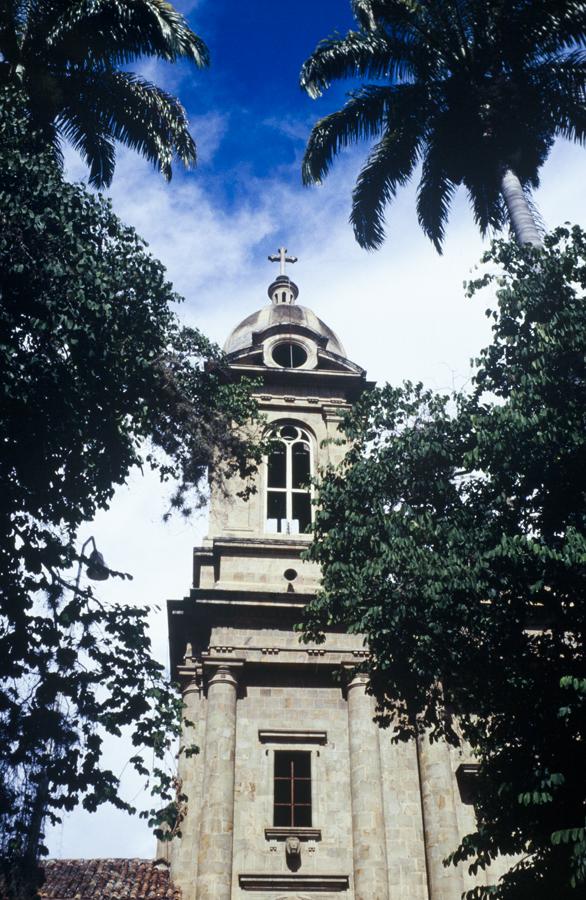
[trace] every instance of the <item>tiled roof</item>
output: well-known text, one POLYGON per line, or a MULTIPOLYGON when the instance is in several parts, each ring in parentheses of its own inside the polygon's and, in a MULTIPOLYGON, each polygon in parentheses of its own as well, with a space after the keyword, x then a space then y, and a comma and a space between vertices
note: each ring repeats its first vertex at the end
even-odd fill
POLYGON ((75 859, 49 860, 43 863, 45 881, 39 893, 42 900, 181 900, 181 892, 170 883, 168 868, 164 863, 158 864, 149 859, 75 859))

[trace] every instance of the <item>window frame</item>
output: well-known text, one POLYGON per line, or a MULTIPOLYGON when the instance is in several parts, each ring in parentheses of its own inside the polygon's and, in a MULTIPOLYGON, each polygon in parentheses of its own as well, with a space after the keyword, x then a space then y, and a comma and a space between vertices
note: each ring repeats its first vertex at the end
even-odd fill
MULTIPOLYGON (((270 462, 270 452, 265 458, 265 490, 264 511, 265 531, 268 531, 268 524, 269 520, 288 523, 296 520, 293 514, 293 502, 294 496, 307 496, 309 503, 309 520, 307 525, 311 525, 314 520, 314 512, 312 503, 313 495, 313 488, 310 482, 306 487, 297 488, 293 487, 293 449, 296 444, 307 445, 309 453, 309 479, 313 478, 314 464, 314 455, 312 435, 306 426, 293 421, 284 420, 272 423, 268 435, 269 439, 280 442, 285 448, 285 487, 271 486, 269 482, 270 462), (271 494, 281 494, 285 496, 285 516, 279 519, 269 516, 269 502, 271 494), (296 428, 298 435, 295 439, 288 440, 280 436, 280 431, 286 427, 296 428)), ((283 534, 292 533, 287 530, 279 530, 279 523, 276 532, 268 532, 283 534)), ((306 533, 299 525, 299 533, 306 533)))
POLYGON ((312 828, 314 809, 313 797, 314 791, 312 751, 295 749, 274 750, 273 771, 273 812, 272 819, 274 828, 303 829, 312 828), (309 801, 305 802, 296 800, 296 785, 299 781, 309 785, 309 801), (309 772, 308 776, 295 775, 295 757, 305 756, 309 772), (290 799, 286 802, 277 802, 277 782, 283 782, 289 785, 289 795, 290 799), (285 776, 277 775, 278 756, 289 757, 289 774, 285 776), (309 810, 309 821, 302 824, 295 821, 297 809, 309 810), (289 811, 288 822, 277 822, 277 809, 289 811))

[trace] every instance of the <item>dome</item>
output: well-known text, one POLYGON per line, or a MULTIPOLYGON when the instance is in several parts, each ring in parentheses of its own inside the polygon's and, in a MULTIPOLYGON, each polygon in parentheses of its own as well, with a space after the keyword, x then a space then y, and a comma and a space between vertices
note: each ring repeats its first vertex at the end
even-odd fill
POLYGON ((229 354, 252 346, 254 333, 277 327, 285 328, 290 325, 309 329, 327 340, 326 350, 345 358, 346 354, 343 346, 335 333, 307 307, 291 303, 284 303, 280 305, 273 304, 263 308, 250 315, 235 327, 224 344, 224 353, 229 354))

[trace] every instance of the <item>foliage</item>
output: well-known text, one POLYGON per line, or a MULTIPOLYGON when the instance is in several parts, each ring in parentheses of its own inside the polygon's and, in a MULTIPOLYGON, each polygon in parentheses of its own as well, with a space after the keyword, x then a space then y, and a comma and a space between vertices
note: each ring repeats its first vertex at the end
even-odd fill
POLYGON ((196 148, 189 131, 186 113, 177 99, 139 75, 126 70, 145 56, 173 63, 186 58, 199 67, 208 65, 208 52, 204 43, 189 27, 184 17, 166 0, 92 0, 5 0, 0 5, 0 87, 18 89, 21 93, 32 125, 42 133, 60 158, 62 139, 69 141, 81 154, 90 168, 90 183, 98 188, 108 185, 112 180, 115 163, 115 142, 119 141, 140 153, 170 179, 174 154, 187 166, 196 162, 196 148))
POLYGON ((311 558, 323 567, 323 589, 306 613, 305 633, 307 640, 332 627, 366 635, 372 657, 365 663, 379 707, 381 724, 392 727, 394 739, 407 740, 423 727, 452 742, 468 741, 478 758, 477 832, 465 837, 452 860, 469 860, 473 873, 501 854, 520 854, 520 861, 495 889, 478 888, 469 897, 521 898, 577 897, 586 880, 585 786, 581 752, 586 736, 586 406, 586 233, 575 227, 548 235, 542 252, 498 240, 484 258, 491 268, 469 286, 469 294, 496 284, 497 309, 486 311, 492 320, 493 340, 476 361, 472 391, 445 397, 417 385, 387 386, 364 397, 344 426, 351 444, 342 469, 325 471, 320 488, 311 558))
POLYGON ((352 0, 358 30, 322 41, 301 69, 301 84, 312 97, 318 97, 333 80, 358 78, 372 81, 352 92, 343 108, 318 121, 310 135, 303 164, 304 183, 319 183, 328 172, 334 159, 343 148, 362 139, 378 139, 356 181, 351 217, 357 241, 368 250, 380 246, 385 238, 385 208, 422 162, 416 207, 420 225, 440 252, 451 201, 458 185, 465 185, 480 231, 501 227, 507 219, 500 186, 504 170, 511 169, 526 188, 538 186, 540 170, 557 135, 583 143, 586 137, 584 102, 586 94, 586 12, 583 2, 544 0, 528 3, 522 0, 352 0))
MULTIPOLYGON (((246 479, 259 459, 259 450, 239 425, 255 420, 256 408, 246 384, 231 384, 219 351, 195 329, 182 327, 171 307, 177 300, 161 264, 146 252, 144 241, 115 217, 108 201, 64 180, 49 150, 44 152, 13 109, 6 109, 0 124, 0 408, 0 569, 3 589, 0 605, 0 849, 11 857, 34 854, 44 811, 54 820, 60 809, 71 809, 81 800, 89 811, 106 801, 129 809, 118 793, 118 778, 100 765, 102 737, 131 727, 134 743, 160 758, 167 752, 177 730, 180 705, 159 664, 151 658, 146 609, 104 604, 88 590, 80 590, 63 574, 82 561, 75 545, 79 526, 105 507, 134 466, 151 465, 169 485, 179 479, 172 506, 188 515, 188 502, 204 500, 206 470, 220 487, 235 473, 246 479)), ((132 762, 140 773, 146 771, 139 752, 132 762)), ((166 783, 164 800, 172 799, 172 785, 166 783)))

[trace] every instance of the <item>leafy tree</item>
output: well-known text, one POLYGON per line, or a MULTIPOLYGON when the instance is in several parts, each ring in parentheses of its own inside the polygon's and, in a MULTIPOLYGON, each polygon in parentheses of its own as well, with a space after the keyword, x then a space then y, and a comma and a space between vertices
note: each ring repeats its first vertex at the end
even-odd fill
POLYGON ((208 65, 208 52, 204 43, 189 27, 184 17, 166 0, 72 0, 4 0, 0 5, 0 86, 19 90, 32 124, 54 148, 56 156, 60 157, 62 139, 67 140, 80 152, 90 169, 90 183, 96 187, 107 186, 112 180, 115 163, 115 142, 119 141, 144 156, 167 178, 171 177, 173 159, 175 155, 186 165, 194 164, 197 150, 189 131, 185 111, 177 99, 142 77, 125 70, 145 56, 173 63, 185 57, 199 67, 208 65))
POLYGON ((310 136, 303 163, 304 183, 318 183, 327 174, 335 156, 347 145, 362 139, 377 139, 354 187, 351 219, 358 244, 371 250, 384 241, 385 208, 422 162, 417 199, 417 219, 440 253, 451 201, 458 185, 465 185, 480 232, 502 228, 508 217, 519 242, 540 244, 540 235, 526 194, 539 185, 539 172, 555 139, 559 136, 583 143, 586 137, 586 55, 586 9, 579 0, 507 0, 351 0, 359 30, 324 40, 302 67, 301 84, 312 97, 318 97, 334 79, 357 78, 373 81, 352 92, 343 108, 317 122, 310 136))
MULTIPOLYGON (((187 514, 190 498, 205 499, 204 477, 208 469, 219 486, 236 473, 246 478, 258 458, 258 449, 238 426, 255 419, 256 408, 245 384, 231 384, 219 351, 195 329, 182 327, 171 307, 178 300, 161 264, 146 252, 144 241, 115 217, 107 200, 65 182, 50 150, 44 150, 13 107, 5 106, 0 121, 0 448, 0 686, 0 851, 10 864, 23 859, 26 870, 36 857, 45 814, 54 821, 60 809, 71 809, 81 800, 89 811, 106 801, 129 808, 118 793, 118 778, 101 764, 102 735, 131 727, 134 743, 164 758, 176 732, 180 704, 160 665, 151 658, 145 610, 104 604, 87 589, 80 590, 66 574, 82 561, 76 543, 79 526, 109 505, 117 485, 124 483, 132 467, 150 465, 166 480, 179 479, 171 504, 187 514)), ((172 804, 172 786, 169 781, 158 788, 172 804)), ((139 773, 146 770, 139 751, 133 761, 139 773)))
POLYGON ((576 227, 546 236, 542 251, 499 240, 485 257, 492 269, 470 285, 470 294, 489 284, 497 285, 492 343, 479 355, 470 392, 446 397, 412 384, 383 387, 363 399, 345 424, 350 449, 340 470, 325 471, 320 487, 311 557, 323 567, 323 588, 306 613, 306 638, 319 637, 323 628, 341 628, 365 635, 372 655, 364 666, 379 704, 381 724, 392 727, 394 739, 408 740, 420 729, 429 729, 434 738, 469 742, 478 758, 477 831, 465 837, 452 860, 470 860, 473 873, 501 854, 520 854, 520 860, 495 888, 476 888, 468 897, 515 898, 582 897, 586 880, 586 784, 580 755, 586 736, 586 412, 586 233, 576 227))

